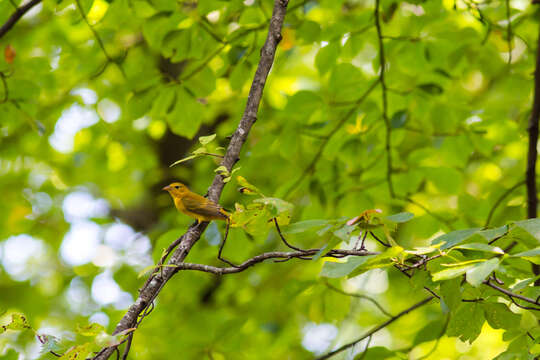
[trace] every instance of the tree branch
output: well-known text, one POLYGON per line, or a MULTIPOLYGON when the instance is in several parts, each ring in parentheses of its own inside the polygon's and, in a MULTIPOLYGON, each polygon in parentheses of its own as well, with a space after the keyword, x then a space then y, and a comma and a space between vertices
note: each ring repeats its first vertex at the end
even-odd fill
MULTIPOLYGON (((537 212, 538 201, 536 183, 536 174, 537 148, 539 128, 540 110, 540 29, 539 31, 537 47, 536 66, 534 78, 534 96, 532 110, 528 126, 529 139, 528 150, 527 168, 526 173, 527 195, 527 212, 528 218, 536 218, 537 212)), ((536 265, 533 265, 533 271, 537 276, 540 272, 540 266, 536 265)), ((540 279, 534 282, 536 286, 540 286, 540 279)))
POLYGON ((325 284, 328 288, 334 291, 343 295, 354 297, 367 300, 368 301, 375 305, 382 313, 389 317, 390 317, 394 316, 391 314, 382 307, 376 300, 369 296, 363 294, 359 294, 347 292, 334 286, 327 281, 326 280, 325 284))
POLYGON ((391 127, 390 120, 388 117, 388 106, 387 91, 385 79, 386 62, 385 57, 383 37, 380 21, 380 0, 376 0, 374 14, 378 40, 379 50, 380 73, 379 77, 381 85, 382 95, 382 115, 386 128, 385 147, 387 158, 387 168, 386 175, 388 188, 391 198, 395 198, 395 194, 392 181, 392 167, 391 144, 391 127))
POLYGON ((22 6, 18 7, 15 11, 4 24, 0 29, 0 38, 2 38, 18 21, 27 12, 33 7, 41 2, 41 0, 32 0, 22 6))
MULTIPOLYGON (((530 298, 523 296, 519 294, 513 293, 510 291, 491 283, 489 280, 487 280, 483 282, 485 285, 489 286, 498 291, 506 295, 512 299, 515 298, 519 299, 532 304, 539 305, 540 305, 538 302, 530 298)), ((528 309, 540 311, 540 308, 530 308, 528 309)), ((515 305, 519 306, 518 304, 515 305)))
POLYGON ((526 180, 522 180, 510 188, 505 191, 496 201, 493 205, 489 212, 488 216, 484 225, 484 229, 488 227, 494 214, 496 210, 507 196, 508 196, 515 190, 525 184, 526 180))
POLYGON ((75 0, 78 9, 84 21, 92 33, 104 55, 107 60, 107 62, 103 69, 103 72, 109 63, 114 63, 118 68, 122 74, 123 77, 126 78, 126 75, 119 61, 113 59, 107 51, 103 42, 101 38, 97 32, 89 21, 79 0, 75 0))
MULTIPOLYGON (((217 267, 203 264, 183 263, 176 265, 174 271, 187 270, 192 270, 211 273, 218 275, 222 275, 241 272, 257 264, 269 259, 280 259, 289 260, 293 258, 302 258, 314 255, 321 250, 319 249, 311 249, 307 250, 290 252, 266 252, 249 259, 234 267, 217 267)), ((377 255, 381 253, 377 252, 372 252, 356 250, 346 250, 336 249, 328 252, 322 257, 331 257, 336 255, 347 256, 358 256, 377 255)))
MULTIPOLYGON (((267 77, 272 66, 278 44, 281 39, 281 29, 286 14, 287 0, 275 0, 267 37, 261 51, 261 55, 249 93, 245 110, 238 126, 232 137, 224 157, 221 163, 230 172, 235 163, 239 160, 240 152, 252 126, 257 118, 257 114, 267 77)), ((146 286, 142 288, 136 301, 130 307, 118 324, 114 332, 116 334, 137 324, 137 318, 153 301, 166 283, 178 270, 173 267, 166 267, 158 274, 152 274, 146 286)), ((171 257, 169 264, 180 266, 209 223, 202 223, 188 229, 178 247, 171 257)), ((214 179, 208 191, 209 200, 218 201, 224 186, 223 177, 217 174, 214 179)), ((114 352, 116 347, 106 347, 96 355, 94 359, 99 360, 107 359, 114 352)))
POLYGON ((389 325, 393 322, 412 311, 428 303, 436 297, 430 296, 406 309, 384 322, 369 331, 359 338, 350 343, 346 344, 335 350, 334 350, 323 356, 316 358, 316 360, 323 360, 328 359, 333 356, 353 346, 359 342, 371 336, 375 333, 389 325))

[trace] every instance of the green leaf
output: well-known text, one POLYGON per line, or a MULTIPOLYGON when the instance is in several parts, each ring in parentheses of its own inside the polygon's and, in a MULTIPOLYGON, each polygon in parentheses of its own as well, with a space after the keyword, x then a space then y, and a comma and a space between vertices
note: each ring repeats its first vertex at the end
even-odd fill
POLYGON ((189 94, 186 91, 183 87, 178 87, 176 93, 176 104, 173 111, 167 115, 167 121, 172 132, 178 135, 191 139, 197 132, 202 121, 202 118, 204 114, 204 106, 189 94))
POLYGON ((529 219, 515 222, 514 225, 524 230, 535 238, 536 240, 540 242, 540 219, 536 218, 532 218, 534 219, 529 219))
MULTIPOLYGON (((317 92, 305 90, 302 90, 295 93, 287 99, 287 104, 285 111, 290 115, 288 115, 302 124, 308 124, 310 120, 312 115, 318 111, 324 106, 324 102, 320 96, 317 92)), ((298 139, 293 136, 292 139, 298 139)))
POLYGON ((498 258, 494 258, 487 261, 477 264, 470 269, 466 271, 466 279, 468 283, 475 287, 479 286, 492 272, 498 268, 500 262, 498 258))
POLYGON ((527 287, 531 284, 535 282, 539 277, 540 279, 540 275, 537 275, 537 276, 530 278, 522 280, 516 283, 512 286, 510 288, 511 291, 514 292, 519 291, 527 287))
POLYGON ((273 198, 265 197, 266 198, 256 199, 255 198, 254 203, 262 203, 268 206, 270 206, 276 209, 278 214, 285 212, 289 212, 293 210, 294 205, 281 199, 277 198, 273 198))
POLYGON ((88 13, 92 7, 94 0, 78 0, 80 3, 82 10, 86 16, 88 13))
POLYGON ((524 333, 514 339, 508 346, 505 352, 500 354, 492 360, 520 360, 524 359, 529 360, 533 360, 535 357, 531 354, 529 354, 528 349, 528 336, 524 333))
POLYGON ((370 259, 364 263, 359 265, 349 276, 351 277, 356 276, 366 271, 371 269, 384 267, 391 266, 394 262, 390 259, 397 256, 402 253, 404 249, 398 246, 392 246, 382 253, 370 259))
POLYGON ((441 292, 441 296, 444 300, 445 303, 451 311, 454 311, 460 306, 462 297, 461 294, 461 278, 455 278, 450 280, 442 282, 440 286, 441 292))
POLYGON ((197 157, 199 157, 196 155, 191 155, 187 157, 176 161, 170 165, 168 166, 171 167, 172 167, 181 163, 188 161, 197 157))
POLYGON ((174 12, 172 16, 167 13, 160 13, 153 16, 146 20, 143 24, 143 30, 142 32, 147 42, 152 48, 156 49, 160 49, 162 44, 163 40, 167 34, 175 29, 177 25, 185 16, 180 14, 179 12, 174 12))
POLYGON ((227 176, 229 175, 229 171, 228 170, 225 166, 221 165, 214 169, 214 172, 222 175, 227 176))
POLYGON ((403 127, 407 121, 408 117, 408 112, 405 110, 400 110, 400 111, 395 112, 390 121, 391 125, 391 127, 395 129, 403 127))
POLYGON ((418 291, 422 291, 424 287, 429 285, 431 284, 429 272, 424 270, 420 270, 415 272, 413 276, 409 279, 409 283, 410 283, 413 290, 418 291))
POLYGON ((264 21, 260 8, 257 6, 252 6, 254 7, 249 7, 244 11, 242 13, 239 20, 239 24, 243 26, 256 26, 260 24, 264 21))
POLYGON ((462 303, 458 308, 455 313, 452 313, 450 319, 447 330, 447 336, 457 336, 463 341, 467 341, 471 343, 480 335, 481 329, 485 319, 484 318, 483 309, 478 303, 474 302, 475 303, 462 303))
POLYGON ((249 190, 247 191, 240 191, 249 195, 254 193, 259 195, 264 196, 259 189, 250 183, 242 176, 237 176, 236 178, 238 182, 243 188, 249 190))
POLYGON ((306 220, 287 225, 282 228, 282 232, 285 234, 290 234, 301 233, 311 229, 316 230, 313 228, 319 228, 328 224, 328 220, 306 220))
POLYGON ((329 242, 323 245, 317 253, 313 256, 313 260, 317 260, 323 255, 327 252, 333 249, 340 243, 341 243, 341 239, 340 239, 336 237, 332 237, 329 242))
POLYGON ((0 360, 18 360, 19 358, 19 353, 18 353, 12 348, 8 348, 5 353, 5 354, 0 356, 0 360))
POLYGON ((320 276, 324 277, 333 278, 339 278, 347 276, 359 266, 376 257, 376 255, 366 255, 368 256, 354 257, 349 257, 345 263, 341 263, 328 261, 325 262, 321 271, 320 276))
POLYGON ((84 326, 77 325, 76 330, 77 333, 83 336, 87 336, 92 337, 106 331, 104 327, 101 325, 96 323, 92 323, 84 326))
POLYGON ((492 229, 483 230, 478 232, 478 234, 485 238, 488 242, 498 237, 500 237, 504 235, 508 230, 509 229, 508 225, 505 225, 500 227, 492 229))
POLYGON ((413 342, 413 346, 419 345, 419 344, 437 339, 442 335, 446 324, 445 318, 439 318, 439 319, 432 321, 428 323, 421 329, 417 332, 413 342))
POLYGON ((327 72, 334 66, 335 66, 338 58, 341 47, 338 42, 331 42, 326 46, 320 49, 315 58, 315 65, 321 75, 323 75, 327 72))
POLYGON ((454 248, 457 249, 473 250, 498 254, 504 254, 504 251, 498 247, 497 247, 482 243, 467 243, 469 244, 464 244, 455 246, 454 248))
POLYGON ((14 313, 12 314, 11 315, 11 322, 6 325, 0 326, 0 333, 2 333, 6 331, 7 330, 18 330, 31 329, 31 327, 27 320, 26 316, 20 313, 14 313))
POLYGON ((432 274, 433 281, 437 281, 446 280, 450 279, 455 278, 464 274, 470 269, 474 267, 475 266, 471 264, 471 265, 460 266, 447 269, 432 274))
POLYGON ((217 135, 215 134, 211 134, 213 135, 203 136, 199 137, 199 141, 203 146, 206 145, 211 142, 215 139, 217 135))
POLYGON ((418 88, 427 93, 431 95, 439 95, 443 93, 444 89, 439 85, 435 83, 425 83, 417 86, 418 88))
POLYGON ((501 303, 482 303, 486 320, 491 327, 495 329, 508 329, 515 328, 520 326, 520 322, 521 316, 512 312, 507 306, 501 303))
POLYGON ((169 113, 172 108, 176 93, 174 88, 168 87, 164 87, 159 90, 159 94, 156 98, 152 105, 151 114, 156 117, 160 117, 164 116, 169 113))
POLYGON ((63 354, 59 359, 60 360, 75 360, 84 359, 90 354, 92 349, 93 343, 88 342, 81 345, 76 345, 78 346, 73 347, 68 351, 63 354))
MULTIPOLYGON (((186 88, 191 90, 195 97, 201 98, 209 95, 215 90, 216 86, 216 76, 212 70, 207 66, 206 66, 199 70, 191 70, 196 71, 193 76, 191 76, 186 80, 184 81, 186 88)), ((188 73, 191 74, 191 73, 188 69, 188 73)))
POLYGON ((409 212, 402 212, 392 215, 388 216, 384 219, 397 223, 403 223, 408 221, 414 217, 414 214, 409 212))
POLYGON ((362 352, 358 354, 354 357, 354 360, 375 360, 393 358, 396 354, 396 352, 380 346, 376 346, 374 347, 370 347, 366 350, 367 352, 366 353, 362 352))
POLYGON ((366 87, 367 89, 367 84, 359 69, 350 64, 341 63, 335 66, 332 71, 329 81, 329 89, 333 100, 338 101, 351 101, 359 98, 363 91, 357 85, 366 83, 366 87))
POLYGON ((333 232, 334 235, 340 239, 344 241, 349 241, 350 239, 350 235, 354 229, 355 227, 356 226, 345 225, 333 232))
POLYGON ((518 257, 526 259, 536 264, 540 264, 540 247, 537 247, 537 248, 529 250, 515 254, 511 255, 513 257, 518 257))
POLYGON ((480 228, 473 228, 469 229, 466 229, 454 231, 440 236, 433 240, 431 244, 437 244, 442 243, 441 250, 445 250, 463 242, 482 229, 480 228))

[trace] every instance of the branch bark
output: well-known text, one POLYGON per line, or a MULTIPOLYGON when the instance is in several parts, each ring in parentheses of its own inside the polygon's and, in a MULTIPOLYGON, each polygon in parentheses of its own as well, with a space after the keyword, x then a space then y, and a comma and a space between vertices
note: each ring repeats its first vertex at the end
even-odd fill
MULTIPOLYGON (((538 202, 536 182, 536 174, 537 148, 539 128, 540 110, 540 28, 539 31, 537 47, 536 66, 534 78, 534 93, 533 104, 528 126, 529 139, 528 150, 527 168, 526 173, 527 195, 527 214, 528 218, 536 218, 538 202)), ((537 265, 533 265, 533 271, 537 276, 540 272, 540 266, 537 265)), ((540 286, 540 278, 535 283, 536 286, 540 286)))
POLYGON ((41 2, 41 0, 32 0, 27 3, 17 8, 13 14, 9 18, 0 29, 0 38, 2 38, 19 20, 25 14, 33 7, 41 2))
MULTIPOLYGON (((181 270, 192 270, 211 273, 218 275, 222 275, 241 272, 257 264, 269 259, 278 259, 289 260, 293 258, 299 258, 304 259, 304 257, 314 255, 321 249, 310 249, 305 251, 283 252, 268 252, 260 254, 243 262, 243 263, 234 267, 217 267, 208 265, 191 263, 181 263, 176 267, 176 271, 181 270)), ((325 256, 339 255, 346 256, 360 256, 377 255, 381 253, 377 252, 372 252, 361 250, 347 250, 335 249, 328 252, 325 256)), ((311 260, 310 258, 304 260, 311 260)))
MULTIPOLYGON (((242 147, 246 140, 252 126, 257 119, 257 114, 267 77, 272 66, 278 44, 282 38, 281 31, 288 4, 288 0, 275 0, 267 37, 261 51, 261 55, 249 93, 245 110, 238 126, 232 137, 221 165, 226 167, 230 171, 238 160, 242 147)), ((175 267, 165 267, 161 273, 152 276, 140 292, 138 297, 117 325, 113 334, 117 334, 136 325, 138 317, 157 296, 166 283, 179 269, 175 267)), ((201 223, 188 229, 178 247, 167 264, 175 266, 180 266, 209 223, 201 223)), ((214 179, 208 191, 208 198, 217 203, 224 187, 223 178, 219 173, 214 179)), ((99 360, 108 359, 117 347, 106 347, 93 358, 99 360)))

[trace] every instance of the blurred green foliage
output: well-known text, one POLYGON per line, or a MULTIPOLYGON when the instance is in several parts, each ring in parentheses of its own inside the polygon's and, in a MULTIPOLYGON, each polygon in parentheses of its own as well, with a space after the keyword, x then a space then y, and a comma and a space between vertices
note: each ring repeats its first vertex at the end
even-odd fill
MULTIPOLYGON (((389 317, 364 298, 345 295, 330 287, 373 298, 392 315, 427 297, 426 286, 442 297, 406 316, 374 335, 364 359, 419 358, 531 359, 539 353, 538 311, 519 308, 500 292, 481 284, 494 270, 505 288, 534 299, 540 295, 530 263, 538 262, 539 222, 526 218, 524 179, 527 144, 525 140, 531 105, 539 9, 525 1, 410 1, 380 0, 380 12, 385 58, 386 111, 382 104, 381 67, 373 1, 291 0, 275 62, 268 80, 257 120, 221 198, 222 205, 234 210, 240 225, 230 231, 225 256, 237 263, 262 252, 285 249, 269 219, 279 213, 284 234, 291 243, 306 248, 352 247, 360 232, 370 228, 378 238, 399 244, 387 250, 370 236, 365 247, 383 254, 332 262, 322 258, 312 261, 265 262, 241 273, 220 277, 198 272, 180 272, 161 292, 155 309, 135 333, 130 357, 138 359, 193 359, 309 359, 355 339, 389 317), (366 222, 347 228, 347 220, 375 207, 382 210, 381 223, 371 229, 366 222), (443 255, 414 270, 410 280, 393 266, 410 258, 443 255), (248 187, 256 197, 235 190, 248 187), (388 156, 392 159, 392 173, 387 172, 388 156), (502 250, 516 241, 508 255, 502 250)), ((10 45, 17 55, 0 58, 0 184, 4 200, 0 204, 0 325, 0 357, 55 358, 49 351, 83 357, 122 338, 109 336, 145 280, 136 276, 141 270, 158 261, 164 249, 187 229, 192 220, 176 212, 168 195, 159 189, 175 179, 204 195, 217 169, 221 155, 241 117, 273 7, 271 0, 193 1, 145 0, 45 0, 29 12, 0 41, 3 50, 10 45)), ((187 261, 218 266, 217 247, 224 230, 223 224, 212 224, 190 254, 187 261)), ((0 1, 0 23, 4 23, 22 1, 0 1)), ((351 360, 366 347, 366 341, 335 357, 351 360)))

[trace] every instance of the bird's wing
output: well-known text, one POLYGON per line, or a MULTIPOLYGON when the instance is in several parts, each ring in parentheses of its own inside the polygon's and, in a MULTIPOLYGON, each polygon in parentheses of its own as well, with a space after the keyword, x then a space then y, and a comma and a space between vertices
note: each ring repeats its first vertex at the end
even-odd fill
POLYGON ((194 197, 183 197, 181 200, 187 211, 204 216, 223 218, 228 217, 221 212, 221 207, 217 204, 208 199, 201 196, 194 197))

